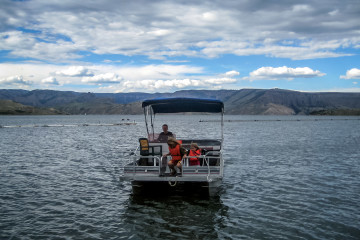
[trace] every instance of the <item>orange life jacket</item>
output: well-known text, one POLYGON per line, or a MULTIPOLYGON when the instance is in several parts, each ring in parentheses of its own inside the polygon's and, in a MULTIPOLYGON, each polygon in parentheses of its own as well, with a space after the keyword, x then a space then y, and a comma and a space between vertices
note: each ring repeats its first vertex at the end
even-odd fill
POLYGON ((201 155, 201 149, 199 149, 194 151, 192 150, 189 151, 189 156, 197 156, 194 158, 189 158, 190 162, 189 165, 200 165, 200 162, 198 156, 201 155))
POLYGON ((176 147, 172 148, 169 147, 169 151, 172 157, 172 160, 178 161, 182 159, 182 158, 180 150, 180 144, 177 144, 176 147))

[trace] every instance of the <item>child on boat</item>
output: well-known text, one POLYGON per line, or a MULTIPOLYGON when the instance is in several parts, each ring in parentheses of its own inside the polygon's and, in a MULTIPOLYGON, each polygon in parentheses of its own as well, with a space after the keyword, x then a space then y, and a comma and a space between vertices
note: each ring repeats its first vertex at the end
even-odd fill
POLYGON ((199 156, 201 155, 201 150, 197 144, 195 143, 191 143, 189 153, 188 151, 189 161, 189 166, 199 166, 200 164, 199 156))
POLYGON ((175 166, 179 168, 181 172, 182 167, 181 162, 181 161, 186 151, 176 139, 172 137, 169 137, 167 141, 167 143, 169 147, 169 153, 163 155, 163 157, 171 156, 172 158, 168 163, 168 165, 171 170, 171 175, 175 175, 176 173, 175 166))

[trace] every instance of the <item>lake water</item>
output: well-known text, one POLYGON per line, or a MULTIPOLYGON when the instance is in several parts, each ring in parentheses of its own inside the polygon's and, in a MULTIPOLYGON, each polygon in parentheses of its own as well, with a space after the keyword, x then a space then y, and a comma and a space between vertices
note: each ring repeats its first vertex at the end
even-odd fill
MULTIPOLYGON (((32 127, 0 128, 0 239, 360 239, 360 119, 356 117, 258 116, 225 116, 225 120, 234 120, 225 124, 225 175, 220 196, 213 198, 186 196, 132 196, 130 183, 120 181, 123 163, 122 152, 135 147, 146 132, 143 116, 89 116, 0 116, 0 125, 29 125, 74 124, 79 126, 67 127, 32 127), (123 126, 81 126, 82 124, 101 123, 119 123, 122 119, 136 120, 137 125, 123 126)), ((218 122, 206 121, 217 119, 212 116, 188 115, 159 116, 155 119, 160 132, 162 123, 168 123, 170 131, 175 132, 179 138, 204 134, 218 137, 218 122)))

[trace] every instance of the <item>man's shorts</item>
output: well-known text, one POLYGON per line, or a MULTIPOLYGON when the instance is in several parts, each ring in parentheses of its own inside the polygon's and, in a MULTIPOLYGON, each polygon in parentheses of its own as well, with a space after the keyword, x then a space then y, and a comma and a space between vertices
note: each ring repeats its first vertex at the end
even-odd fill
POLYGON ((180 160, 170 160, 169 163, 175 166, 180 162, 182 161, 180 160))

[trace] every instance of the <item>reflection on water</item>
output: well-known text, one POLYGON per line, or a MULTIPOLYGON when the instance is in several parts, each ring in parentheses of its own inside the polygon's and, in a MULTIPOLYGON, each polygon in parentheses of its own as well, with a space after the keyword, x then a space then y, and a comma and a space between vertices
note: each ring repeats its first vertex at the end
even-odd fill
POLYGON ((188 239, 218 239, 218 233, 217 229, 224 224, 223 218, 226 218, 226 208, 222 203, 220 198, 195 198, 188 196, 131 196, 127 205, 124 217, 124 223, 131 228, 137 239, 143 239, 147 238, 156 239, 173 238, 188 239))
MULTIPOLYGON (((137 146, 139 137, 146 135, 143 116, 0 116, 0 125, 57 124, 117 123, 123 118, 134 120, 139 124, 130 126, 100 126, 0 129, 0 239, 200 239, 359 239, 360 233, 360 175, 359 152, 360 134, 359 119, 319 121, 237 121, 225 123, 225 142, 224 146, 225 174, 222 186, 222 194, 217 198, 207 198, 189 195, 169 195, 132 196, 130 184, 119 179, 124 161, 121 152, 137 146)), ((170 130, 180 138, 206 133, 214 137, 219 136, 218 122, 198 122, 202 119, 209 120, 219 119, 209 116, 167 116, 159 115, 156 120, 159 131, 163 123, 167 123, 170 130)), ((226 116, 227 119, 293 119, 298 116, 279 117, 249 116, 226 116)), ((313 119, 302 115, 301 119, 313 119)))

